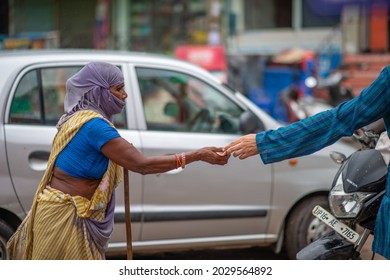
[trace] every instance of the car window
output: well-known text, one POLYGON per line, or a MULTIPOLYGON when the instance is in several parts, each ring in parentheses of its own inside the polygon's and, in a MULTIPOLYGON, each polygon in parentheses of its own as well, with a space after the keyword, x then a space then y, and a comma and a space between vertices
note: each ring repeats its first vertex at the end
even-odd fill
POLYGON ((65 93, 66 95, 66 80, 77 72, 81 67, 60 67, 58 68, 51 68, 41 69, 41 79, 43 98, 44 102, 43 102, 45 118, 45 124, 55 125, 64 112, 64 106, 63 108, 65 93))
MULTIPOLYGON (((80 70, 82 66, 65 66, 63 67, 51 67, 35 69, 24 74, 16 88, 16 91, 12 102, 10 114, 10 123, 19 124, 55 125, 64 112, 64 99, 66 92, 66 80, 80 70)), ((114 122, 117 128, 125 128, 125 112, 114 117, 114 122)))
POLYGON ((144 112, 148 130, 159 130, 188 132, 240 134, 239 119, 243 109, 236 104, 222 93, 212 86, 201 80, 190 75, 178 72, 158 69, 142 68, 136 68, 136 71, 142 97, 144 112))
POLYGON ((37 70, 26 73, 19 83, 16 89, 16 92, 12 102, 10 116, 10 123, 41 123, 42 116, 41 114, 42 112, 39 99, 38 79, 37 70))

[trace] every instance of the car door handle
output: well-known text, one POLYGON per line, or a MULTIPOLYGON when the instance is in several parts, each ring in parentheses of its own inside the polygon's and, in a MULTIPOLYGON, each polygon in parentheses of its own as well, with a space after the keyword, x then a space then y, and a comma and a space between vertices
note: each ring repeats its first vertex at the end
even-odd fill
POLYGON ((48 161, 50 154, 50 152, 44 151, 35 151, 30 154, 28 159, 30 167, 34 170, 37 171, 43 171, 46 169, 48 161))

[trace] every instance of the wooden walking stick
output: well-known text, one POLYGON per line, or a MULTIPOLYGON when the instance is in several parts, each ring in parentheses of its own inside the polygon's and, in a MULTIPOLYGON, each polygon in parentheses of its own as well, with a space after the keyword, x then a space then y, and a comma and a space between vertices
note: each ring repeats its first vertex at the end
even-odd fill
POLYGON ((127 257, 128 261, 133 259, 132 248, 132 243, 131 224, 130 203, 130 192, 129 181, 128 170, 124 168, 123 167, 124 181, 124 190, 125 210, 125 216, 126 230, 127 250, 127 257))

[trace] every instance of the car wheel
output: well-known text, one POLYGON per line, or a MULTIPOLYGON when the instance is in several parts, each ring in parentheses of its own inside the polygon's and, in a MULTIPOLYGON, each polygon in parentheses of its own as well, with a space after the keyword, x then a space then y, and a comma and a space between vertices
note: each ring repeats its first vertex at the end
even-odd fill
POLYGON ((286 253, 289 259, 296 259, 296 255, 302 248, 330 231, 330 229, 318 219, 311 214, 313 208, 317 205, 319 205, 325 209, 329 209, 328 199, 327 196, 316 196, 305 200, 298 205, 290 214, 286 225, 285 238, 284 244, 285 244, 286 253))
POLYGON ((9 225, 2 220, 0 218, 0 260, 5 260, 9 259, 9 255, 7 251, 6 246, 7 242, 12 235, 14 231, 9 225))

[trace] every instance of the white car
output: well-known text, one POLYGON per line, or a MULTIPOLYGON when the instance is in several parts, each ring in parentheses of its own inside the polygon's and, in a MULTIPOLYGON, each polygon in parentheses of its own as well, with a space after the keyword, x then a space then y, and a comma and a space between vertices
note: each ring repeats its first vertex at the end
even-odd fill
MULTIPOLYGON (((55 50, 51 51, 18 51, 0 52, 0 158, 0 259, 7 259, 6 242, 31 207, 33 196, 46 166, 53 138, 56 132, 55 125, 62 114, 66 79, 90 61, 105 61, 119 66, 125 76, 125 88, 128 95, 125 111, 114 119, 120 134, 146 155, 172 154, 208 146, 222 147, 244 134, 282 126, 241 94, 232 90, 206 71, 194 65, 168 57, 158 55, 124 52, 87 50, 55 50)), ((333 150, 349 155, 355 150, 352 146, 339 142, 312 155, 265 166, 258 155, 242 161, 232 157, 226 166, 214 166, 199 162, 192 164, 187 168, 154 175, 142 175, 130 172, 130 189, 133 249, 135 254, 140 253, 224 247, 255 246, 273 246, 276 252, 286 251, 290 258, 294 258, 298 250, 322 234, 325 230, 310 212, 317 203, 327 208, 327 195, 338 166, 329 158, 329 152, 333 150)), ((125 217, 123 190, 122 184, 117 191, 114 233, 110 239, 108 255, 126 254, 125 217)))

